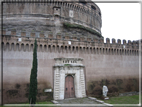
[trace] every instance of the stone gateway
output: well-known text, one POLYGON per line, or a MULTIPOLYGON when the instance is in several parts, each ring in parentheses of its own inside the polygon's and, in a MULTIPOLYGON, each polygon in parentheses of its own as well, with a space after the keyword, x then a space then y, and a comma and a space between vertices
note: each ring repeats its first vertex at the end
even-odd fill
POLYGON ((61 99, 74 97, 79 98, 86 97, 85 86, 84 68, 84 67, 82 63, 82 59, 78 58, 55 58, 55 62, 56 60, 54 67, 54 99, 57 100, 61 100, 61 99))
POLYGON ((58 100, 69 98, 81 98, 89 96, 100 97, 102 94, 102 89, 104 81, 108 89, 108 96, 114 95, 119 93, 135 91, 139 91, 139 69, 139 57, 141 54, 140 48, 142 49, 141 43, 139 44, 140 40, 134 41, 130 41, 123 40, 122 44, 120 39, 117 40, 113 39, 111 44, 109 38, 106 39, 106 43, 104 43, 104 38, 101 32, 102 22, 102 14, 100 9, 93 1, 89 0, 75 0, 74 2, 71 0, 32 0, 21 0, 20 2, 16 0, 3 0, 2 5, 0 5, 3 10, 1 14, 3 23, 2 24, 2 48, 0 47, 2 51, 3 55, 0 59, 2 59, 2 65, 3 82, 1 91, 3 104, 15 103, 28 102, 29 90, 30 76, 32 64, 33 56, 33 51, 35 37, 37 40, 37 48, 38 70, 37 76, 38 84, 37 101, 58 100))

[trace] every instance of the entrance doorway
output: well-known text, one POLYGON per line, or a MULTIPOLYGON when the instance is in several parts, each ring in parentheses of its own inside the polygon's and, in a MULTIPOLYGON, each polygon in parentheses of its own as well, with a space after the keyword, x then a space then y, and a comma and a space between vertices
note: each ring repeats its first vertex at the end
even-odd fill
POLYGON ((75 97, 75 93, 74 84, 74 80, 73 76, 69 75, 67 77, 66 75, 65 82, 65 98, 71 98, 75 97))

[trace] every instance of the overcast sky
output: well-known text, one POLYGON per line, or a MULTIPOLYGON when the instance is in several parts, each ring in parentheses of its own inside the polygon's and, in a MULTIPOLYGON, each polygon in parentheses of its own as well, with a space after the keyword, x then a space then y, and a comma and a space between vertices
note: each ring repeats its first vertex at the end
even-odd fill
POLYGON ((105 42, 106 38, 110 38, 110 42, 112 38, 119 39, 123 40, 124 38, 127 42, 129 40, 134 41, 132 40, 137 40, 141 38, 140 32, 141 22, 141 12, 140 8, 141 4, 139 3, 115 3, 111 2, 113 3, 96 3, 99 7, 101 9, 102 17, 102 27, 101 32, 102 30, 102 36, 103 36, 105 40, 104 40, 105 42))

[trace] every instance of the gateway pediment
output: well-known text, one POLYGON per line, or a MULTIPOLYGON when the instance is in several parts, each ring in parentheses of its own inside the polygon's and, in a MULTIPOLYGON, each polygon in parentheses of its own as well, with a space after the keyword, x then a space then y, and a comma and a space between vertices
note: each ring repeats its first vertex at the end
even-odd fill
POLYGON ((67 64, 72 66, 79 65, 84 65, 82 63, 83 59, 79 58, 54 58, 55 62, 55 66, 58 65, 62 65, 63 67, 63 65, 67 66, 67 64))

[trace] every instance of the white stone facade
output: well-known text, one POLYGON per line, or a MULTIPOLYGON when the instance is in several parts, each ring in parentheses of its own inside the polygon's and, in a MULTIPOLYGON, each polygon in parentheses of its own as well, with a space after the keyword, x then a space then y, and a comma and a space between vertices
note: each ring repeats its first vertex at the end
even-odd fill
POLYGON ((85 88, 85 84, 84 69, 83 71, 84 66, 81 64, 82 60, 83 59, 77 58, 79 59, 71 58, 55 58, 56 63, 55 61, 54 72, 54 92, 53 97, 54 95, 54 100, 60 100, 64 99, 65 89, 65 77, 68 75, 72 75, 74 78, 75 96, 77 98, 87 97, 86 96, 85 88))

